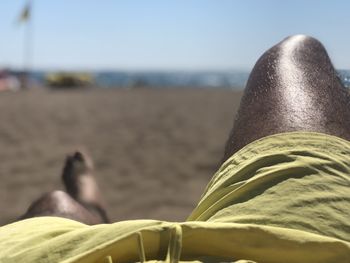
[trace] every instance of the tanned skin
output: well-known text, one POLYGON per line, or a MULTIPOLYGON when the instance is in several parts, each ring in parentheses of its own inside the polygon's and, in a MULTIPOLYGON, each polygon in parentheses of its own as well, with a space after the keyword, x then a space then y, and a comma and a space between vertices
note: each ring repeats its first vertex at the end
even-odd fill
POLYGON ((109 221, 103 200, 100 194, 99 188, 93 174, 93 166, 91 158, 85 153, 77 151, 71 155, 67 156, 63 170, 62 180, 67 192, 61 191, 55 191, 45 194, 37 200, 31 204, 27 211, 20 219, 42 216, 51 216, 62 217, 75 220, 90 225, 104 223, 108 223, 109 221))
POLYGON ((324 47, 317 39, 302 35, 295 35, 287 38, 264 53, 257 62, 250 75, 231 133, 227 142, 223 161, 249 143, 266 136, 284 132, 301 131, 319 132, 337 136, 350 141, 350 100, 348 91, 344 88, 339 79, 324 47))

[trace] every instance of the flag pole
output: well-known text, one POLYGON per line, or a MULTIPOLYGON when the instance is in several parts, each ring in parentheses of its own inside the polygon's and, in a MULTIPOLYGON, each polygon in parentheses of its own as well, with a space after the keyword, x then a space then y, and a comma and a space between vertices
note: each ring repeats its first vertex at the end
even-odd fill
POLYGON ((30 76, 32 71, 33 47, 33 24, 32 20, 33 12, 33 0, 29 0, 28 3, 28 17, 25 30, 24 40, 23 61, 23 79, 22 83, 23 89, 31 88, 30 87, 30 76))

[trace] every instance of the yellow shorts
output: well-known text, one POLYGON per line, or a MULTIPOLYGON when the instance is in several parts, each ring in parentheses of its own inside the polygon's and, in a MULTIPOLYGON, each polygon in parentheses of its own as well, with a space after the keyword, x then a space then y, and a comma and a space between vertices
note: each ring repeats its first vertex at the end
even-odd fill
POLYGON ((208 262, 228 261, 253 262, 350 262, 350 142, 326 134, 296 132, 273 135, 256 141, 243 148, 224 163, 209 183, 198 205, 186 222, 179 223, 148 220, 136 220, 89 226, 67 219, 51 217, 32 218, 4 226, 0 228, 0 262, 51 262, 85 262, 142 262, 154 260, 163 260, 171 262, 198 260, 208 262))

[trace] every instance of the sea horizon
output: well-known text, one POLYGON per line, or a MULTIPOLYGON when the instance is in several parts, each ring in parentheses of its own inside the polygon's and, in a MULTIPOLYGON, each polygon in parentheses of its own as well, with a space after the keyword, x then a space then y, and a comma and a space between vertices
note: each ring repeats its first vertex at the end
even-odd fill
MULTIPOLYGON (((91 80, 91 86, 99 88, 131 88, 135 87, 170 88, 226 88, 241 90, 245 87, 249 77, 250 71, 246 70, 159 70, 35 70, 30 73, 30 78, 36 85, 43 86, 47 86, 47 76, 54 74, 70 74, 74 75, 85 74, 89 76, 91 80)), ((344 69, 338 69, 336 73, 345 87, 350 87, 350 70, 344 69)), ((17 75, 20 71, 15 70, 7 70, 12 74, 17 75)))

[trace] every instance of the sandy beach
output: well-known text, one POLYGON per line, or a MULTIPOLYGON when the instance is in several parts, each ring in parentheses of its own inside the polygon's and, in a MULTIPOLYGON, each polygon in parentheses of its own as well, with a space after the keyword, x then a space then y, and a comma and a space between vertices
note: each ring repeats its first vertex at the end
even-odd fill
POLYGON ((90 90, 57 91, 43 90, 0 94, 0 156, 1 160, 0 209, 0 223, 4 224, 13 220, 24 212, 32 201, 44 193, 57 189, 63 189, 60 176, 66 154, 78 148, 86 149, 94 159, 96 175, 104 194, 112 221, 146 218, 176 221, 185 220, 198 201, 206 185, 216 169, 223 154, 223 150, 242 92, 229 90, 183 89, 168 89, 102 90, 92 89, 90 90))

